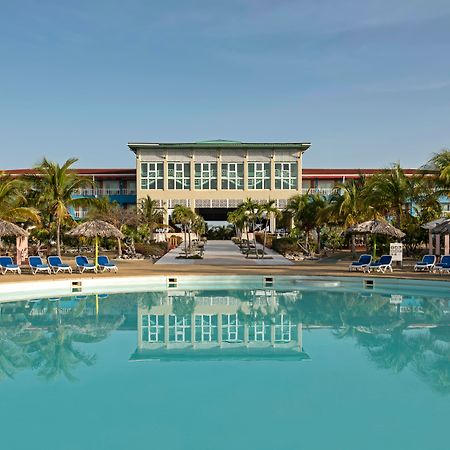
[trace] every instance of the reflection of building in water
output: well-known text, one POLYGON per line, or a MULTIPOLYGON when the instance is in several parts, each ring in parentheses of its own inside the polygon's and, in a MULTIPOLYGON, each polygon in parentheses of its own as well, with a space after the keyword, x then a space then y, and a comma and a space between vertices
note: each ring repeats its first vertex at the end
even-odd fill
POLYGON ((277 294, 273 290, 266 291, 251 291, 251 298, 241 302, 238 298, 230 296, 213 296, 205 295, 193 297, 189 292, 172 291, 165 296, 158 305, 149 306, 138 304, 138 347, 131 359, 135 360, 154 359, 181 359, 185 357, 203 359, 261 359, 265 358, 294 359, 304 359, 309 357, 302 350, 302 324, 292 322, 286 314, 278 310, 277 294))

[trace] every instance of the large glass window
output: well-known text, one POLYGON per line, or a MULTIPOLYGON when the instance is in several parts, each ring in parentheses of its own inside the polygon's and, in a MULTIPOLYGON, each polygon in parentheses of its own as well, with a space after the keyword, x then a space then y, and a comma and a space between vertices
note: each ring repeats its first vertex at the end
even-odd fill
POLYGON ((270 322, 263 320, 259 320, 251 325, 249 328, 249 342, 257 342, 270 341, 270 322))
POLYGON ((221 181, 222 189, 227 189, 232 190, 243 189, 244 181, 244 163, 221 163, 221 181))
POLYGON ((217 189, 217 163, 195 163, 195 189, 202 190, 217 189))
POLYGON ((275 163, 275 189, 281 189, 292 190, 297 189, 297 163, 283 163, 275 163))
POLYGON ((169 315, 169 341, 174 342, 191 342, 191 320, 190 316, 185 317, 181 317, 174 315, 169 315))
POLYGON ((190 189, 190 163, 168 163, 168 189, 183 190, 190 189))
POLYGON ((163 180, 164 178, 163 163, 141 162, 141 189, 163 189, 163 180))
POLYGON ((270 164, 266 163, 250 162, 248 165, 248 189, 270 189, 270 164))
POLYGON ((291 323, 288 317, 281 313, 275 320, 275 342, 290 342, 292 339, 292 332, 296 326, 291 323))
POLYGON ((195 316, 195 338, 196 342, 210 342, 217 341, 217 315, 200 314, 195 316))
POLYGON ((164 342, 164 315, 144 314, 142 317, 142 337, 143 341, 148 342, 164 342))
POLYGON ((222 337, 223 341, 228 342, 239 342, 243 340, 243 326, 240 322, 237 314, 222 314, 222 337))

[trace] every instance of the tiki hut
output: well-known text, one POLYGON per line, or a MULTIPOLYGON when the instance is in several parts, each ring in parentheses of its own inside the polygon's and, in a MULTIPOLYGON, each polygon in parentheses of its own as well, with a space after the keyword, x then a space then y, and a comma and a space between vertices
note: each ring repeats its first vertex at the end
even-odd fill
POLYGON ((30 234, 27 231, 20 227, 10 222, 3 220, 0 219, 0 238, 3 237, 11 236, 20 237, 26 237, 30 234))
POLYGON ((119 230, 113 225, 107 222, 100 220, 93 220, 81 224, 72 230, 67 233, 68 236, 76 237, 80 237, 95 238, 95 264, 98 265, 98 238, 110 238, 123 239, 124 237, 120 230, 119 230))
POLYGON ((389 224, 387 221, 381 220, 370 220, 350 227, 347 231, 354 234, 370 234, 374 235, 374 246, 373 251, 374 257, 376 254, 376 235, 384 235, 393 237, 397 239, 401 239, 406 235, 402 231, 389 224))

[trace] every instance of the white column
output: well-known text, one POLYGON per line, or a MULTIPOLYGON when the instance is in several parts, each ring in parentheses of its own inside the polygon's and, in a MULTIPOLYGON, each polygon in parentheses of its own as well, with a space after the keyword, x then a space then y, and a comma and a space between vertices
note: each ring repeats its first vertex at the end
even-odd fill
POLYGON ((444 253, 445 255, 449 255, 450 253, 450 236, 449 234, 445 234, 444 239, 444 253))

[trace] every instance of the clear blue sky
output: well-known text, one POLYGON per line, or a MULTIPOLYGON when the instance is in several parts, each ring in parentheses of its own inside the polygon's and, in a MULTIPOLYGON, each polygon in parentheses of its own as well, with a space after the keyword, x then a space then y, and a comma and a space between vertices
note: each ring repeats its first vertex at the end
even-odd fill
POLYGON ((220 138, 247 141, 311 141, 313 145, 304 157, 306 167, 380 167, 399 160, 403 166, 414 167, 424 162, 432 153, 450 145, 450 0, 275 0, 164 0, 12 1, 0 0, 0 168, 30 167, 43 156, 60 161, 72 156, 80 157, 79 166, 106 167, 134 166, 133 154, 126 147, 128 141, 191 141, 220 138))

